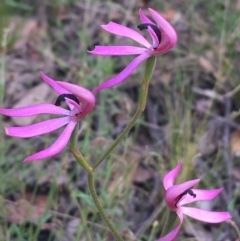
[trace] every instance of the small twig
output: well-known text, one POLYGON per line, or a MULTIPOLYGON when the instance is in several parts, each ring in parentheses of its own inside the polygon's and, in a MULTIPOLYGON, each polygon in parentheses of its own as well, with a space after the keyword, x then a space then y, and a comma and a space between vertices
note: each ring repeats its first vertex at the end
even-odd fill
MULTIPOLYGON (((227 172, 227 182, 226 184, 227 188, 227 192, 226 190, 228 200, 231 200, 232 198, 232 158, 230 154, 229 156, 229 145, 230 131, 230 127, 229 122, 225 122, 224 124, 223 137, 223 160, 224 160, 227 172)), ((228 97, 226 97, 225 100, 225 112, 224 116, 227 120, 229 118, 231 109, 231 99, 228 97)), ((230 230, 230 226, 228 225, 227 224, 226 229, 226 230, 229 235, 230 230)))
MULTIPOLYGON (((230 131, 230 127, 229 122, 224 122, 223 139, 223 158, 225 162, 227 173, 228 182, 227 183, 227 191, 229 200, 231 200, 232 194, 232 158, 229 154, 229 145, 230 131)), ((228 119, 230 115, 231 107, 231 99, 227 97, 225 99, 225 119, 228 119)))
POLYGON ((224 102, 224 96, 222 95, 217 94, 216 92, 212 90, 208 90, 202 89, 195 87, 192 88, 192 89, 194 93, 196 93, 202 95, 206 97, 208 97, 214 100, 216 100, 222 103, 224 102))
POLYGON ((225 98, 230 98, 234 96, 234 95, 240 91, 240 83, 237 87, 230 91, 225 94, 219 94, 212 90, 206 89, 202 89, 195 87, 192 88, 193 92, 204 96, 207 97, 212 98, 210 99, 216 100, 222 103, 224 103, 225 98))
POLYGON ((229 118, 222 117, 218 115, 212 113, 208 111, 203 110, 195 107, 196 106, 191 106, 191 109, 196 110, 201 113, 207 116, 212 117, 212 118, 217 120, 223 123, 227 122, 229 126, 233 127, 239 130, 240 130, 240 125, 237 124, 229 120, 229 118))
POLYGON ((142 224, 138 230, 136 231, 135 236, 136 237, 138 238, 153 222, 157 217, 162 210, 165 206, 165 201, 163 200, 160 204, 155 210, 149 218, 144 222, 142 224))

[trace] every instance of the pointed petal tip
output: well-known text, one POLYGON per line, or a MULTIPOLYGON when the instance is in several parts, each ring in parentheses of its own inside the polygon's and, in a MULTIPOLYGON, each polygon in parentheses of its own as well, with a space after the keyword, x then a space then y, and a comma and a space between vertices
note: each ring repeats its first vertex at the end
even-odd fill
POLYGON ((49 76, 46 75, 46 74, 41 71, 40 72, 39 71, 40 75, 43 79, 49 76))
POLYGON ((166 190, 172 186, 174 185, 174 183, 175 179, 181 168, 181 163, 179 160, 178 163, 176 167, 175 167, 167 173, 164 175, 163 179, 163 183, 165 190, 166 190))
POLYGON ((114 24, 116 24, 112 21, 110 21, 106 24, 103 24, 99 26, 104 29, 105 30, 106 30, 105 27, 106 29, 109 25, 114 24))
POLYGON ((23 163, 27 163, 39 161, 43 160, 45 158, 36 158, 32 157, 32 156, 36 155, 34 154, 28 157, 23 160, 23 163))
POLYGON ((30 158, 25 158, 23 161, 23 163, 27 163, 33 161, 35 161, 30 159, 30 158))
POLYGON ((108 25, 112 22, 111 20, 108 24, 103 24, 99 26, 103 28, 108 25))
POLYGON ((88 53, 93 54, 95 49, 95 47, 91 50, 87 50, 88 53))

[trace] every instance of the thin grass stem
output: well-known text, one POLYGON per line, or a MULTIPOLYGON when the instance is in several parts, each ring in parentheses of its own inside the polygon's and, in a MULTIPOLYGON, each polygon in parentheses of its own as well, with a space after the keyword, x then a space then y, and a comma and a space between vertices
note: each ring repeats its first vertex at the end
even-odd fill
POLYGON ((99 166, 102 161, 110 155, 110 154, 128 133, 135 124, 143 112, 145 108, 148 94, 148 89, 151 78, 154 68, 156 60, 156 57, 152 56, 147 60, 146 65, 144 77, 142 84, 141 84, 139 96, 138 106, 137 110, 129 124, 126 127, 113 143, 107 150, 97 161, 93 167, 93 171, 99 166))

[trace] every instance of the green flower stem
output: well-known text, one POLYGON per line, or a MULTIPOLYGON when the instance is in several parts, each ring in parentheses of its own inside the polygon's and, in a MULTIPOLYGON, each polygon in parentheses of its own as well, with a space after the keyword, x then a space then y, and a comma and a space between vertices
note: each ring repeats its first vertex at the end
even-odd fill
POLYGON ((170 232, 173 228, 177 218, 177 216, 176 212, 171 211, 170 210, 166 221, 162 232, 161 237, 164 236, 170 232))
POLYGON ((92 173, 93 169, 92 168, 87 162, 78 149, 77 144, 77 128, 76 126, 71 136, 70 141, 70 149, 75 158, 80 165, 85 169, 87 173, 92 173))
POLYGON ((102 207, 98 199, 98 197, 95 189, 93 177, 93 173, 88 173, 88 183, 90 192, 94 202, 102 218, 105 223, 109 228, 114 236, 118 241, 124 241, 120 235, 112 224, 110 220, 109 220, 102 207))
MULTIPOLYGON (((6 29, 2 29, 2 40, 0 49, 2 49, 2 52, 0 60, 1 60, 0 65, 1 65, 0 68, 0 106, 3 106, 4 95, 5 77, 5 68, 6 62, 5 58, 6 54, 7 40, 8 30, 6 29)), ((0 120, 0 160, 1 162, 5 160, 5 138, 4 140, 5 133, 3 133, 3 119, 1 115, 0 120)))
POLYGON ((144 77, 143 81, 141 85, 139 96, 138 107, 136 112, 130 123, 128 124, 124 130, 113 143, 108 149, 98 160, 93 167, 93 172, 105 158, 109 156, 109 155, 119 143, 128 133, 130 130, 135 124, 138 119, 141 115, 145 108, 147 99, 148 92, 148 88, 151 78, 154 68, 156 60, 156 57, 152 56, 153 57, 148 58, 146 62, 146 65, 144 77))
POLYGON ((107 226, 118 241, 123 241, 123 240, 120 235, 114 227, 111 222, 108 218, 103 209, 98 199, 94 184, 93 177, 93 170, 91 166, 90 166, 82 155, 79 151, 77 147, 77 127, 76 127, 73 132, 70 139, 70 149, 78 163, 86 170, 88 177, 88 182, 90 193, 97 208, 99 212, 99 213, 107 226))

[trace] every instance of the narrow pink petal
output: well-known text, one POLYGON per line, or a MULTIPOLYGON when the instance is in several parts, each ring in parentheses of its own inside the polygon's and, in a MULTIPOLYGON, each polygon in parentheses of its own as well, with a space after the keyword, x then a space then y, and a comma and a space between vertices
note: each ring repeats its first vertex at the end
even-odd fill
POLYGON ((166 190, 172 186, 173 186, 175 179, 181 168, 181 164, 179 160, 178 163, 176 167, 166 174, 165 174, 163 179, 163 183, 165 190, 166 190))
POLYGON ((137 42, 141 44, 147 48, 148 48, 151 46, 149 42, 139 33, 134 30, 119 24, 113 22, 109 22, 109 24, 100 26, 105 30, 113 34, 120 36, 126 37, 132 39, 137 42))
POLYGON ((62 87, 58 85, 57 81, 54 80, 49 77, 42 72, 40 72, 42 79, 48 84, 59 94, 64 94, 71 93, 62 87))
POLYGON ((158 47, 160 43, 159 44, 159 40, 156 34, 152 28, 150 27, 152 26, 148 26, 148 31, 150 36, 151 36, 153 44, 152 45, 153 48, 157 48, 158 47))
POLYGON ((180 207, 182 205, 191 203, 196 201, 207 200, 211 200, 217 196, 223 189, 224 188, 218 188, 220 189, 208 190, 196 189, 192 189, 193 193, 197 195, 196 196, 195 198, 189 195, 187 195, 180 201, 179 202, 180 207))
POLYGON ((26 162, 43 159, 43 158, 50 157, 57 154, 63 150, 63 149, 67 144, 70 138, 72 132, 76 124, 76 122, 71 121, 66 127, 59 137, 50 147, 25 158, 24 162, 26 162))
POLYGON ((177 214, 180 220, 179 224, 172 230, 166 235, 163 237, 162 237, 156 241, 173 241, 176 237, 182 224, 183 220, 183 216, 181 212, 177 212, 177 214))
POLYGON ((171 48, 176 45, 177 39, 177 35, 175 30, 169 22, 162 17, 159 13, 154 10, 150 8, 149 7, 149 11, 152 17, 156 22, 158 27, 160 28, 163 33, 163 41, 165 37, 166 39, 167 37, 169 44, 169 48, 171 48))
POLYGON ((135 55, 142 54, 142 53, 147 50, 144 48, 132 46, 95 46, 94 50, 90 51, 88 51, 89 53, 97 55, 105 55, 109 56, 120 55, 135 55))
MULTIPOLYGON (((72 105, 73 106, 75 110, 74 109, 75 114, 76 114, 80 112, 81 112, 81 108, 80 105, 73 100, 66 97, 65 96, 65 100, 68 105, 72 105)), ((74 111, 71 111, 71 115, 72 113, 74 111)))
POLYGON ((41 135, 55 130, 65 125, 69 122, 69 117, 61 117, 63 118, 58 118, 45 121, 35 124, 23 127, 7 127, 5 128, 6 132, 7 135, 17 137, 26 138, 41 135))
POLYGON ((147 18, 143 11, 140 9, 139 8, 139 13, 140 19, 142 22, 143 23, 150 23, 155 24, 148 18, 147 18))
POLYGON ((181 209, 182 213, 189 216, 193 218, 204 222, 213 223, 218 223, 223 222, 229 219, 231 219, 229 212, 216 212, 208 211, 196 208, 188 207, 181 207, 181 209))
MULTIPOLYGON (((196 184, 201 180, 199 179, 194 179, 196 180, 192 180, 184 182, 180 184, 175 185, 167 189, 165 195, 165 200, 170 209, 175 210, 179 205, 178 200, 177 200, 180 195, 188 189, 195 185, 196 184)), ((188 195, 190 194, 185 194, 188 195)))
POLYGON ((10 109, 8 109, 0 108, 0 113, 3 114, 7 116, 18 117, 23 117, 35 115, 40 114, 56 114, 69 115, 70 111, 68 110, 52 104, 34 104, 36 105, 32 105, 25 107, 21 107, 10 109))
POLYGON ((146 52, 137 57, 123 70, 117 75, 105 81, 96 87, 92 92, 95 93, 103 89, 109 88, 119 84, 125 80, 132 72, 141 62, 151 56, 150 55, 146 50, 146 52))

